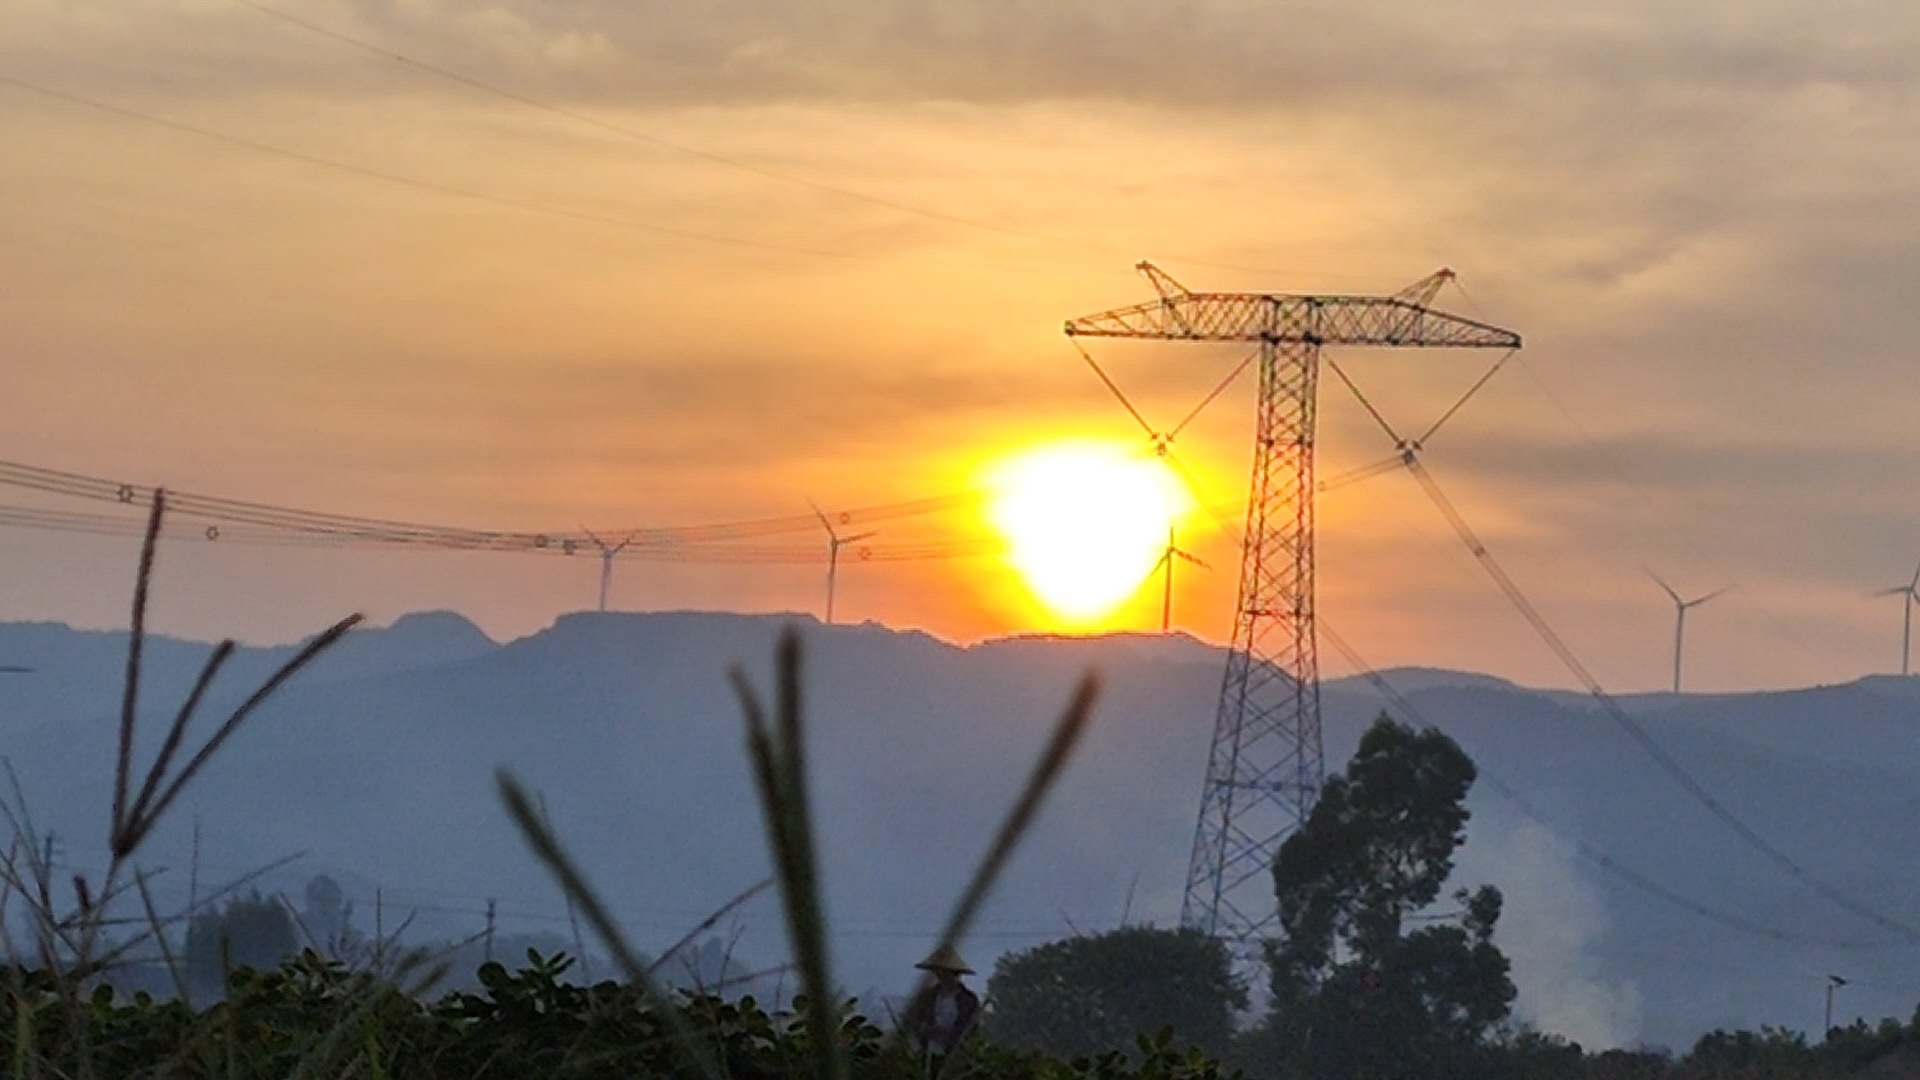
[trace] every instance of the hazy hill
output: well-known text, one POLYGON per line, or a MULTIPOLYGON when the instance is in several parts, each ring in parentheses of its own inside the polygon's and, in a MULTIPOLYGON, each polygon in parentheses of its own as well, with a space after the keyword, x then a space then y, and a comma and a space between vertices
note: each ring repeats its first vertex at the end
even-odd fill
MULTIPOLYGON (((296 893, 307 875, 324 869, 346 884, 366 925, 378 894, 387 924, 415 910, 424 933, 472 933, 494 897, 506 930, 565 932, 565 909, 497 809, 492 770, 506 764, 546 794, 552 816, 647 950, 661 947, 767 871, 725 668, 737 661, 763 686, 780 626, 804 626, 817 786, 837 961, 850 987, 898 987, 944 915, 1082 669, 1102 670, 1107 687, 1090 740, 965 952, 983 970, 1000 950, 1117 922, 1131 894, 1133 919, 1176 920, 1222 660, 1215 649, 1183 637, 1014 638, 965 649, 875 625, 822 627, 805 618, 667 613, 569 616, 529 638, 497 645, 456 615, 413 616, 360 635, 260 716, 215 764, 153 852, 182 886, 192 816, 203 822, 202 878, 220 877, 294 850, 311 854, 275 884, 296 893)), ((1509 898, 1504 932, 1530 1016, 1583 1040, 1684 1042, 1711 1025, 1816 1027, 1826 973, 1847 976, 1837 1012, 1907 1015, 1920 1000, 1919 949, 1836 907, 1750 851, 1653 768, 1639 749, 1577 694, 1535 692, 1484 676, 1423 670, 1388 673, 1426 721, 1441 725, 1567 836, 1578 836, 1676 893, 1760 924, 1831 943, 1786 942, 1730 928, 1621 883, 1482 784, 1463 879, 1501 884, 1509 898)), ((1920 923, 1913 868, 1920 808, 1920 692, 1904 680, 1874 679, 1790 693, 1629 699, 1650 730, 1734 810, 1807 867, 1880 909, 1920 923)), ((93 866, 101 857, 124 637, 36 625, 0 625, 0 662, 33 664, 36 674, 0 677, 0 749, 15 765, 39 821, 58 830, 65 859, 93 866)), ((154 641, 143 741, 150 747, 208 649, 204 643, 154 641)), ((1382 703, 1364 681, 1326 685, 1327 755, 1336 768, 1382 703)), ((771 963, 782 951, 773 905, 760 900, 734 926, 741 955, 771 963)), ((244 650, 222 699, 229 703, 290 649, 244 650)))

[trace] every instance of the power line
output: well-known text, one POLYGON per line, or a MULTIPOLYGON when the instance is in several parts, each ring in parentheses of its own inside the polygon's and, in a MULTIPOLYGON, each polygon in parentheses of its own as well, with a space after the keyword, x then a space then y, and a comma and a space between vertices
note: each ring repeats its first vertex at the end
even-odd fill
MULTIPOLYGON (((298 28, 471 89, 648 145, 775 181, 790 184, 930 220, 1045 243, 1075 247, 1104 254, 1135 258, 1138 252, 1118 249, 1098 242, 1031 231, 904 202, 786 172, 664 138, 524 94, 405 54, 251 0, 232 0, 235 3, 298 28)), ((1200 267, 1262 273, 1274 272, 1266 268, 1210 262, 1188 257, 1171 256, 1169 261, 1200 267)))
MULTIPOLYGON (((339 550, 395 547, 394 543, 376 536, 359 537, 313 534, 243 526, 185 528, 166 523, 161 538, 166 540, 250 546, 339 550)), ((826 560, 817 546, 706 544, 681 547, 626 549, 618 557, 653 562, 717 564, 816 564, 826 560)), ((144 534, 145 524, 136 517, 78 513, 22 506, 0 504, 0 528, 19 528, 70 535, 136 537, 144 534)), ((1006 548, 1004 541, 982 538, 902 544, 862 545, 856 555, 860 562, 890 562, 951 560, 1002 554, 1006 548)), ((585 552, 580 546, 555 545, 514 549, 513 553, 568 555, 585 552)), ((476 550, 472 545, 419 542, 399 546, 437 550, 476 550)))
MULTIPOLYGON (((1680 525, 1625 468, 1611 451, 1592 434, 1563 399, 1552 390, 1535 365, 1524 356, 1517 356, 1518 364, 1533 386, 1589 448, 1659 521, 1667 533, 1683 542, 1698 560, 1713 568, 1722 578, 1731 577, 1723 560, 1707 549, 1680 525)), ((1816 659, 1838 659, 1835 655, 1818 648, 1803 636, 1790 620, 1785 620, 1763 603, 1747 601, 1737 597, 1735 603, 1745 602, 1765 619, 1769 627, 1803 652, 1816 659)), ((1472 311, 1479 315, 1480 306, 1462 282, 1456 278, 1451 284, 1472 311)))
MULTIPOLYGON (((1729 929, 1784 943, 1798 943, 1838 949, 1869 949, 1879 947, 1873 943, 1821 939, 1760 924, 1689 898, 1632 869, 1600 848, 1558 826, 1515 788, 1477 763, 1479 778, 1530 820, 1574 847, 1576 854, 1638 890, 1729 929)), ((1436 727, 1378 671, 1370 666, 1329 624, 1323 615, 1318 627, 1349 665, 1410 722, 1436 727)))
MULTIPOLYGON (((1606 690, 1502 566, 1447 497, 1418 455, 1419 445, 1402 439, 1346 373, 1335 366, 1336 373, 1398 449, 1400 460, 1491 579, 1539 637, 1612 719, 1684 790, 1746 843, 1776 866, 1829 901, 1867 921, 1920 942, 1920 930, 1865 905, 1804 868, 1797 861, 1762 836, 1709 791, 1631 716, 1606 690)), ((1484 377, 1474 390, 1486 383, 1484 377)))
MULTIPOLYGON (((217 523, 222 530, 234 526, 255 527, 242 535, 255 539, 263 530, 302 535, 324 542, 412 545, 472 550, 580 552, 592 544, 584 529, 543 532, 481 530, 302 509, 169 489, 169 509, 176 515, 217 523)), ((788 516, 680 526, 650 526, 622 530, 634 536, 633 556, 671 560, 690 557, 687 547, 813 531, 818 520, 809 513, 788 516)), ((124 506, 142 505, 152 500, 153 487, 0 459, 0 485, 124 506)), ((983 490, 970 491, 842 510, 832 515, 839 523, 852 525, 929 515, 977 505, 988 497, 983 490)), ((67 525, 78 531, 120 520, 98 515, 73 515, 71 520, 48 518, 57 512, 20 507, 18 524, 67 525)), ((944 544, 892 548, 926 554, 949 549, 944 544)), ((771 556, 785 553, 763 549, 756 554, 771 556)))
POLYGON ((333 159, 174 120, 0 73, 1 84, 127 119, 147 123, 262 154, 449 197, 563 219, 634 230, 673 239, 690 240, 828 258, 866 260, 880 256, 771 241, 714 234, 550 206, 469 189, 333 159))
MULTIPOLYGON (((1668 533, 1679 538, 1692 552, 1696 558, 1713 568, 1723 577, 1730 576, 1722 560, 1706 549, 1688 533, 1679 527, 1671 515, 1625 469, 1616 457, 1581 422, 1562 399, 1553 392, 1535 367, 1522 356, 1520 366, 1536 389, 1608 468, 1657 517, 1668 533)), ((1781 619, 1777 613, 1756 601, 1748 606, 1761 614, 1771 628, 1802 651, 1817 659, 1838 659, 1832 653, 1819 649, 1804 638, 1789 620, 1781 619)))
POLYGON ((1869 907, 1804 868, 1797 861, 1762 836, 1710 792, 1607 692, 1481 541, 1417 456, 1409 452, 1404 459, 1409 471, 1478 562, 1528 624, 1603 709, 1664 772, 1743 841, 1777 867, 1829 901, 1874 925, 1920 942, 1920 930, 1869 907))

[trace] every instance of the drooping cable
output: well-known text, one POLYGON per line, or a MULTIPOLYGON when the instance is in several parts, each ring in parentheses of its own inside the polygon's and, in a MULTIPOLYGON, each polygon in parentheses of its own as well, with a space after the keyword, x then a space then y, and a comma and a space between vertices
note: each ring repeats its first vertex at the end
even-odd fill
POLYGON ((580 222, 632 230, 663 237, 837 259, 871 260, 879 256, 764 240, 707 233, 520 200, 325 157, 168 118, 0 73, 0 84, 122 118, 150 124, 257 153, 457 199, 515 209, 519 211, 580 222))
POLYGON ((1324 357, 1325 365, 1331 368, 1365 410, 1395 445, 1404 450, 1408 445, 1382 413, 1360 389, 1357 384, 1337 362, 1330 357, 1324 357))
POLYGON ((1150 438, 1158 444, 1162 441, 1162 437, 1144 417, 1127 396, 1108 375, 1101 366, 1075 338, 1069 336, 1067 339, 1108 390, 1150 438))
POLYGON ((1415 446, 1424 447, 1439 430, 1457 413, 1483 388, 1491 381, 1510 360, 1518 354, 1518 349, 1510 349, 1501 356, 1478 380, 1421 435, 1415 441, 1415 446))
MULTIPOLYGON (((390 49, 251 0, 233 0, 237 4, 309 32, 483 93, 645 144, 771 180, 794 185, 934 221, 1030 240, 1132 258, 1134 252, 1093 241, 1026 230, 900 201, 790 173, 667 139, 521 93, 390 49)), ((1267 268, 1208 261, 1188 256, 1168 255, 1166 260, 1189 265, 1246 272, 1271 273, 1267 268)))
POLYGON ((1866 905, 1801 866, 1799 862, 1766 839, 1717 798, 1610 695, 1494 557, 1415 454, 1406 455, 1406 467, 1487 574, 1545 644, 1618 726, 1675 782, 1752 849, 1799 882, 1837 906, 1877 926, 1920 942, 1920 930, 1866 905))
MULTIPOLYGON (((566 552, 592 544, 585 532, 574 530, 539 532, 481 530, 332 513, 170 490, 169 507, 174 515, 222 523, 281 530, 340 540, 492 550, 556 549, 566 552)), ((0 485, 125 506, 145 503, 153 496, 151 487, 0 459, 0 485)), ((717 543, 812 531, 818 523, 809 513, 779 517, 693 525, 637 527, 620 531, 633 535, 635 549, 717 543)), ((932 514, 979 504, 987 495, 975 490, 894 503, 840 510, 834 515, 841 524, 854 525, 932 514)))
POLYGON ((1210 405, 1236 381, 1259 356, 1259 350, 1250 351, 1190 412, 1166 434, 1169 440, 1176 437, 1183 431, 1210 405))
MULTIPOLYGON (((198 543, 217 542, 225 545, 343 549, 367 549, 403 546, 419 549, 473 551, 474 544, 437 543, 429 539, 402 542, 372 534, 310 533, 248 525, 212 525, 182 529, 169 523, 160 539, 198 543)), ((706 564, 773 563, 814 564, 827 561, 828 555, 816 545, 714 544, 638 548, 630 546, 610 549, 621 558, 647 561, 706 564)), ((28 506, 0 505, 0 528, 17 528, 61 534, 112 537, 137 537, 144 531, 137 517, 68 512, 28 506)), ((1003 541, 984 538, 873 545, 860 545, 849 557, 862 562, 889 562, 955 560, 1000 554, 1006 549, 1003 541)), ((543 547, 491 548, 508 553, 568 555, 593 553, 587 547, 556 542, 543 547)))
MULTIPOLYGON (((1726 928, 1784 943, 1803 944, 1835 949, 1868 949, 1882 947, 1870 942, 1828 940, 1768 926, 1697 901, 1663 885, 1627 865, 1595 845, 1559 826, 1514 787, 1476 762, 1480 780, 1515 807, 1525 817, 1573 847, 1577 855, 1638 890, 1726 928)), ((1316 616, 1318 632, 1339 652, 1353 670, 1386 699, 1409 722, 1434 727, 1406 697, 1366 661, 1338 634, 1323 616, 1316 616)))

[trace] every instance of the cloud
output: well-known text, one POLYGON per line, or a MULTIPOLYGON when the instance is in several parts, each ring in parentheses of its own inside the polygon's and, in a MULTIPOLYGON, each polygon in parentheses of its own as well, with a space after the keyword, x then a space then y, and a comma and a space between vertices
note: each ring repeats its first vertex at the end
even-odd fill
MULTIPOLYGON (((1526 333, 1530 362, 1575 420, 1509 369, 1434 443, 1434 470, 1530 588, 1564 587, 1555 616, 1625 640, 1638 598, 1605 603, 1638 564, 1709 547, 1726 556, 1700 578, 1742 581, 1737 605, 1778 586, 1873 585, 1911 560, 1913 290, 1920 282, 1920 119, 1910 109, 1917 28, 1899 2, 1581 5, 1187 2, 618 4, 611 1, 261 0, 277 10, 430 64, 739 161, 740 169, 619 136, 458 85, 229 0, 17 1, 0 6, 0 71, 316 156, 567 212, 842 253, 846 259, 736 248, 469 200, 248 152, 0 88, 0 115, 26 153, 2 160, 0 346, 21 360, 21 441, 51 462, 118 476, 134 461, 192 487, 370 512, 486 523, 627 517, 642 491, 647 514, 675 520, 753 516, 809 493, 865 504, 949 486, 925 472, 1057 433, 1136 434, 1058 337, 1060 319, 1145 298, 1125 269, 1135 253, 1164 261, 1193 288, 1392 289, 1444 262, 1472 292, 1445 303, 1526 333), (943 222, 807 186, 808 180, 987 224, 943 222)), ((1346 628, 1417 596, 1442 612, 1484 597, 1477 572, 1437 573, 1431 516, 1415 490, 1385 478, 1325 504, 1325 566, 1373 590, 1346 628), (1418 529, 1382 529, 1380 510, 1405 511, 1418 529), (1364 529, 1366 562, 1340 562, 1364 529)), ((1172 423, 1234 359, 1116 345, 1095 350, 1154 422, 1172 423)), ((1489 358, 1354 357, 1352 369, 1398 424, 1437 416, 1489 358)), ((1183 452, 1227 498, 1245 490, 1249 378, 1182 437, 1183 452)), ((1323 471, 1375 459, 1379 437, 1330 382, 1323 397, 1323 471)), ((1813 634, 1830 638, 1881 613, 1838 596, 1813 634)), ((1755 676, 1786 678, 1758 637, 1741 643, 1755 676)), ((1236 576, 1225 571, 1195 585, 1224 613, 1236 576)), ((1513 649, 1457 642, 1465 663, 1503 664, 1513 649)), ((1420 609, 1426 650, 1447 647, 1420 609)))
MULTIPOLYGON (((416 58, 467 66, 476 77, 529 80, 575 97, 630 107, 780 101, 960 101, 1004 104, 1044 100, 1093 99, 1179 109, 1301 108, 1343 100, 1418 100, 1478 107, 1524 97, 1570 96, 1588 105, 1627 100, 1711 109, 1717 97, 1773 93, 1814 84, 1889 90, 1910 84, 1913 28, 1899 3, 1862 0, 1812 11, 1792 3, 1694 5, 1683 11, 1644 0, 1616 0, 1575 14, 1549 7, 1527 12, 1490 0, 1425 10, 1390 1, 1301 0, 1279 6, 1222 0, 1077 0, 1040 6, 1004 0, 957 5, 930 0, 878 5, 856 0, 732 0, 696 5, 655 2, 501 0, 481 5, 432 0, 288 0, 262 5, 173 0, 138 4, 16 4, 6 17, 20 29, 15 48, 84 47, 106 57, 174 57, 186 81, 209 87, 221 80, 311 82, 330 70, 323 61, 292 68, 261 62, 259 49, 306 33, 260 8, 407 51, 416 58)), ((367 68, 335 41, 333 78, 365 82, 367 68)))

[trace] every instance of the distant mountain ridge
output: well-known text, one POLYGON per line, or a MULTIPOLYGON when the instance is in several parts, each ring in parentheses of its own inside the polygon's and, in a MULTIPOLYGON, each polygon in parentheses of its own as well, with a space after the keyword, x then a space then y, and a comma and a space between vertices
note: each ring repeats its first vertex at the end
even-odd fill
MULTIPOLYGON (((155 861, 181 868, 194 814, 204 825, 207 874, 236 872, 292 850, 312 853, 275 885, 294 891, 320 869, 342 880, 364 914, 379 896, 432 933, 470 933, 493 898, 508 929, 564 931, 564 907, 496 807, 491 773, 505 764, 546 794, 553 818, 646 949, 658 949, 768 870, 725 669, 737 662, 764 687, 773 643, 788 624, 803 630, 816 785, 837 962, 853 987, 902 983, 1014 792, 1079 672, 1102 671, 1103 697, 1087 742, 965 951, 982 970, 999 951, 1115 923, 1132 893, 1134 918, 1176 920, 1223 661, 1218 648, 1181 635, 1019 636, 964 647, 871 623, 826 627, 802 615, 576 613, 517 641, 495 642, 455 613, 423 613, 355 634, 240 733, 156 842, 155 861)), ((1493 777, 1527 799, 1527 811, 1480 784, 1460 879, 1498 883, 1509 895, 1501 939, 1513 954, 1527 1016, 1585 1042, 1684 1042, 1711 1026, 1817 1026, 1825 974, 1850 978, 1836 1009, 1907 1016, 1920 996, 1915 947, 1840 910, 1746 849, 1669 780, 1581 694, 1527 689, 1489 676, 1409 667, 1381 673, 1429 721, 1449 731, 1493 777), (1578 855, 1575 837, 1684 897, 1785 933, 1787 941, 1735 930, 1645 892, 1578 855)), ((1838 686, 1759 694, 1625 696, 1621 701, 1714 795, 1811 870, 1877 909, 1920 924, 1920 892, 1909 880, 1920 835, 1920 681, 1878 677, 1838 686)), ((56 830, 75 865, 98 858, 125 636, 40 624, 0 624, 0 661, 39 669, 0 679, 0 750, 15 767, 39 822, 56 830)), ((211 646, 163 637, 149 641, 142 746, 150 748, 211 646)), ((1322 684, 1329 768, 1338 768, 1384 703, 1367 680, 1340 677, 1322 684)), ((241 649, 214 705, 233 701, 297 646, 241 649)), ((772 907, 758 901, 741 916, 742 950, 777 957, 782 933, 772 907)))

